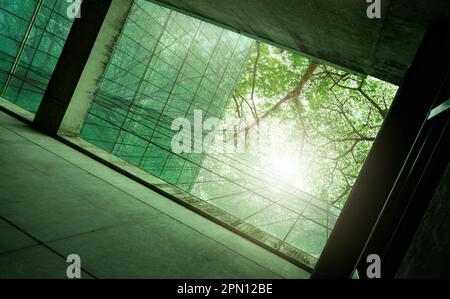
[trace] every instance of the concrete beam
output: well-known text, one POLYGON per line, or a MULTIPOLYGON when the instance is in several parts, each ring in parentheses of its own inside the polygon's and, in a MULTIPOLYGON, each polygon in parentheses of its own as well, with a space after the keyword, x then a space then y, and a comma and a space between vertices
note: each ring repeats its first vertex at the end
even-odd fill
POLYGON ((52 135, 61 134, 71 136, 78 136, 92 103, 94 93, 111 55, 111 49, 120 33, 132 6, 134 0, 91 0, 83 2, 81 9, 81 18, 75 20, 72 28, 52 76, 34 121, 34 127, 46 133, 52 135))

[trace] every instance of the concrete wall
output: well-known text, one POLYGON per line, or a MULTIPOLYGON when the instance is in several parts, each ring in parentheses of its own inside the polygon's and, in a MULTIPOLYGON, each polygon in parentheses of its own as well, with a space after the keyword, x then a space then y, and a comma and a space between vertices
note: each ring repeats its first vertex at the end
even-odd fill
POLYGON ((435 0, 431 1, 421 0, 382 0, 380 8, 381 18, 368 18, 366 12, 370 4, 363 0, 244 0, 210 1, 204 0, 149 0, 171 7, 230 29, 262 40, 269 43, 314 57, 324 62, 340 66, 353 71, 373 76, 396 84, 400 83, 405 72, 412 60, 429 20, 450 19, 450 2, 446 0, 435 0))

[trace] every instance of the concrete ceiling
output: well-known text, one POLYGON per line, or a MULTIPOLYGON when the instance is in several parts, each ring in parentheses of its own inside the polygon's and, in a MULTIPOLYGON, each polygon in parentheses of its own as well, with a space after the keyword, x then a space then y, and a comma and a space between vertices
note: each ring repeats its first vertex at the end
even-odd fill
POLYGON ((365 15, 368 5, 365 0, 152 0, 152 1, 241 33, 281 47, 297 51, 320 60, 358 73, 370 75, 393 83, 399 84, 419 45, 429 21, 438 19, 450 21, 450 0, 381 0, 381 19, 370 19, 365 15))

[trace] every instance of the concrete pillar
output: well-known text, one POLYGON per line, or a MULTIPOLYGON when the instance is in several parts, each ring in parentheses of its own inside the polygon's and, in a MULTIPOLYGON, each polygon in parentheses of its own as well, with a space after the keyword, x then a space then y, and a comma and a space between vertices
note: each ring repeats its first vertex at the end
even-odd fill
POLYGON ((134 0, 90 0, 82 2, 81 11, 81 18, 75 20, 67 40, 45 93, 41 104, 34 120, 34 127, 50 135, 61 134, 71 136, 78 136, 92 103, 94 93, 111 55, 111 49, 120 33, 132 6, 134 0))

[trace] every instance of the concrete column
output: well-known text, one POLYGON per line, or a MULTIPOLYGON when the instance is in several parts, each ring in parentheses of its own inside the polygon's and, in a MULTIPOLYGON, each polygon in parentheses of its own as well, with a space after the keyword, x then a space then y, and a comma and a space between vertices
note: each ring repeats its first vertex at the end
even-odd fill
POLYGON ((50 135, 61 134, 71 136, 78 136, 92 103, 94 93, 111 55, 111 49, 114 45, 120 33, 132 6, 134 0, 86 0, 81 7, 81 18, 75 20, 67 40, 45 93, 41 104, 34 120, 34 127, 50 135))

